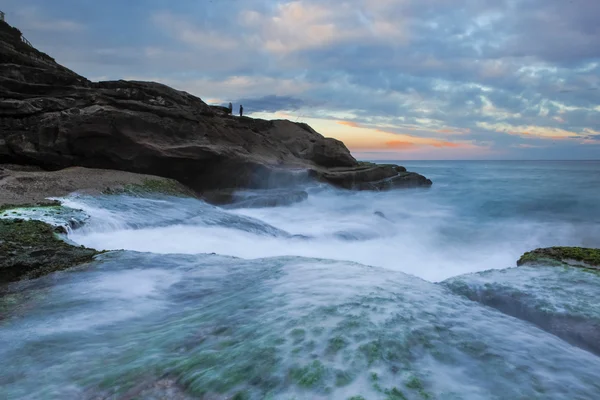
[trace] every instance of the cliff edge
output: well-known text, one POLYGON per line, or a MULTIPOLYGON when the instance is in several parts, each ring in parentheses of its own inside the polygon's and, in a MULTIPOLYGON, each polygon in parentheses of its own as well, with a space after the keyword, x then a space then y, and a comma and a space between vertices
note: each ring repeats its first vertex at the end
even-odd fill
POLYGON ((341 141, 324 137, 305 124, 281 120, 270 121, 229 115, 220 107, 211 107, 197 97, 155 82, 122 81, 93 82, 56 63, 54 59, 23 42, 20 31, 0 20, 0 163, 8 163, 38 166, 48 170, 56 170, 74 166, 119 170, 173 178, 200 193, 224 189, 281 187, 305 179, 317 179, 346 189, 373 190, 431 185, 431 180, 396 165, 379 165, 357 162, 341 141))

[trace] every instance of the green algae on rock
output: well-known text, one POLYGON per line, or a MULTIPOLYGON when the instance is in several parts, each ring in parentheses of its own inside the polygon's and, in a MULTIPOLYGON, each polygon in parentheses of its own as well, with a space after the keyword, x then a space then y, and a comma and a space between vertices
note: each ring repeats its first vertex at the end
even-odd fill
POLYGON ((190 189, 173 179, 162 178, 160 179, 144 179, 141 184, 130 184, 126 185, 121 188, 108 188, 102 192, 105 194, 125 194, 134 195, 159 194, 183 197, 194 197, 197 195, 190 189))
POLYGON ((63 206, 56 200, 49 200, 47 201, 28 204, 13 205, 7 204, 0 206, 0 220, 9 220, 16 219, 41 221, 54 227, 55 232, 60 233, 67 233, 69 227, 73 229, 82 226, 89 217, 81 210, 63 206))
POLYGON ((0 283, 10 282, 24 278, 35 278, 56 271, 72 267, 90 261, 98 252, 90 248, 72 246, 59 238, 56 234, 54 227, 41 221, 16 219, 6 220, 0 220, 0 283))
POLYGON ((552 247, 548 248, 541 248, 525 253, 517 262, 517 266, 528 265, 532 265, 547 264, 545 265, 565 264, 577 267, 600 269, 600 249, 576 247, 552 247))
POLYGON ((45 208, 60 207, 61 203, 56 200, 49 200, 45 201, 27 204, 0 204, 0 216, 6 216, 4 217, 10 216, 10 213, 16 213, 19 211, 16 209, 31 208, 45 208))

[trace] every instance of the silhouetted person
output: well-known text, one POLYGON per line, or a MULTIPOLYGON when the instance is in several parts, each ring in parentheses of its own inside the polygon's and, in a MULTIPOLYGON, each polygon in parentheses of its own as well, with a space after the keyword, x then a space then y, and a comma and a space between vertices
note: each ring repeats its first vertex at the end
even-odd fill
POLYGON ((241 118, 243 115, 243 110, 244 110, 242 105, 240 103, 239 113, 241 118))
POLYGON ((229 102, 229 107, 228 105, 229 113, 230 114, 232 114, 233 108, 232 104, 233 103, 229 102))

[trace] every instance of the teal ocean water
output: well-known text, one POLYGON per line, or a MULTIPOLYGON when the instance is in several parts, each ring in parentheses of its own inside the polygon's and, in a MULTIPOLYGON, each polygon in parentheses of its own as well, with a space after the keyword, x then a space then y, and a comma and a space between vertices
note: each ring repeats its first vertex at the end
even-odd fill
POLYGON ((219 208, 197 200, 171 197, 71 196, 62 200, 85 225, 69 232, 70 241, 102 250, 124 250, 105 254, 87 266, 10 286, 0 305, 4 317, 0 322, 0 398, 15 399, 459 399, 600 399, 600 357, 569 330, 573 323, 557 330, 555 321, 575 321, 587 330, 600 328, 594 300, 600 293, 598 275, 576 269, 563 276, 560 268, 514 268, 519 255, 534 248, 558 245, 600 247, 600 162, 411 161, 399 163, 433 180, 432 188, 378 192, 347 192, 320 185, 307 185, 308 198, 300 203, 272 208, 219 208), (530 302, 526 317, 477 300, 477 285, 488 287, 504 284, 494 295, 530 302))

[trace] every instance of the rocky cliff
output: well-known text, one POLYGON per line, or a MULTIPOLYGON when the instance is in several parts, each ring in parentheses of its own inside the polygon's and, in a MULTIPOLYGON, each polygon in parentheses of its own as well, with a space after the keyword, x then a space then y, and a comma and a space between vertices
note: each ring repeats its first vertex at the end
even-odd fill
POLYGON ((346 189, 371 190, 432 185, 429 179, 398 166, 358 163, 341 141, 321 136, 308 125, 284 120, 269 121, 228 115, 221 107, 211 107, 195 96, 154 82, 122 81, 92 82, 55 62, 51 57, 21 42, 21 32, 0 20, 0 163, 30 164, 53 170, 74 166, 121 170, 174 178, 201 193, 217 189, 258 188, 276 187, 311 178, 327 182, 346 189))

